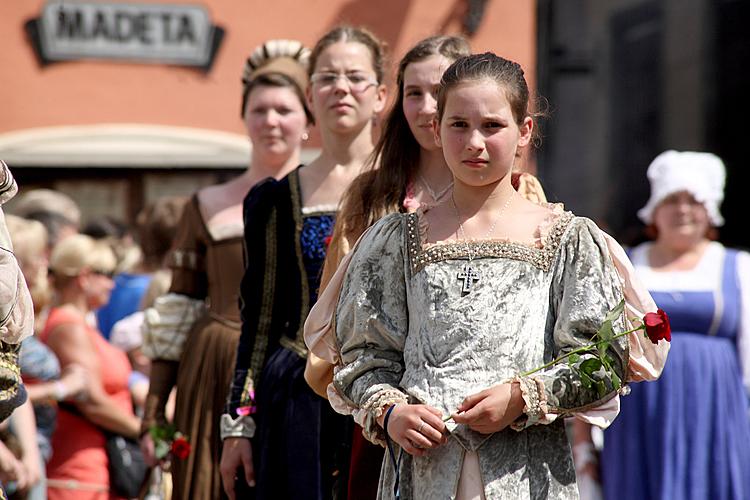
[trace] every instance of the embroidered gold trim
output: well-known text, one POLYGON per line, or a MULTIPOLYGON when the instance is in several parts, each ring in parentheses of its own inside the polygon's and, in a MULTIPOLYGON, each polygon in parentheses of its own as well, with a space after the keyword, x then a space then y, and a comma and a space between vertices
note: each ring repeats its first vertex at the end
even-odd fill
POLYGON ((446 260, 468 259, 467 245, 471 247, 474 258, 481 258, 491 257, 512 259, 527 262, 545 272, 550 270, 563 235, 574 217, 571 212, 565 212, 554 221, 548 234, 543 237, 542 247, 538 248, 514 242, 492 241, 451 242, 442 244, 438 244, 423 248, 420 236, 418 214, 412 213, 407 215, 407 241, 412 273, 417 273, 423 269, 429 264, 446 260))
POLYGON ((307 349, 304 343, 303 332, 304 334, 304 318, 306 318, 310 309, 309 299, 310 295, 307 274, 302 254, 301 241, 301 233, 303 229, 303 219, 301 193, 299 181, 298 171, 294 170, 289 176, 290 192, 291 190, 292 213, 295 228, 294 237, 294 241, 298 267, 299 269, 301 295, 300 312, 298 320, 298 331, 296 332, 294 341, 288 340, 288 345, 283 345, 304 358, 307 358, 307 349))
POLYGON ((262 302, 259 313, 259 319, 249 372, 246 377, 240 401, 245 402, 250 400, 249 394, 257 384, 264 364, 272 318, 272 311, 275 294, 275 289, 277 246, 277 211, 275 206, 271 212, 265 233, 265 269, 263 283, 263 291, 262 302))
POLYGON ((17 356, 12 357, 10 356, 3 356, 6 358, 11 358, 9 359, 0 359, 0 371, 6 371, 14 378, 20 380, 21 376, 20 372, 20 368, 17 362, 17 356))

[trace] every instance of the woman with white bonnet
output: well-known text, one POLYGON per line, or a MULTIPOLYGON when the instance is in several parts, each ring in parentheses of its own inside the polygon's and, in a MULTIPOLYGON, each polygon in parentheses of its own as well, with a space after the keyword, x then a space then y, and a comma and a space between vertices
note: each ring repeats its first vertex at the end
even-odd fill
POLYGON ((635 247, 630 254, 636 273, 650 291, 658 306, 669 314, 672 328, 672 339, 669 359, 659 380, 649 384, 634 384, 630 396, 623 398, 620 416, 606 432, 601 464, 603 490, 606 499, 750 499, 750 420, 748 416, 748 388, 750 384, 750 254, 725 247, 712 239, 724 221, 720 211, 726 175, 722 160, 710 153, 668 151, 659 155, 647 169, 652 192, 648 203, 638 213, 654 240, 635 247))

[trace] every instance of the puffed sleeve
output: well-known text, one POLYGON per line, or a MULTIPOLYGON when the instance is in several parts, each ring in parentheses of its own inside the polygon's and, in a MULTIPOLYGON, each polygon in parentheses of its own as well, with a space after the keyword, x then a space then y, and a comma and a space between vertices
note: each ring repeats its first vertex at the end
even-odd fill
MULTIPOLYGON (((609 312, 623 299, 620 281, 610 257, 606 241, 597 226, 588 219, 576 218, 572 222, 562 242, 553 271, 553 278, 550 293, 550 317, 553 351, 550 355, 553 359, 589 343, 609 312)), ((611 343, 607 351, 611 360, 611 368, 620 382, 613 381, 611 376, 600 369, 593 373, 593 384, 583 381, 580 374, 582 364, 593 358, 593 354, 583 354, 572 367, 564 361, 532 375, 519 379, 526 404, 526 417, 513 427, 520 428, 536 423, 548 423, 550 415, 571 415, 602 405, 617 395, 617 389, 625 380, 628 360, 627 337, 621 337, 611 343)), ((614 333, 626 331, 624 314, 613 322, 614 333)))
MULTIPOLYGON (((640 325, 646 313, 657 311, 657 307, 646 287, 642 284, 624 250, 617 241, 606 233, 602 232, 615 268, 621 283, 625 300, 625 314, 627 321, 627 328, 631 329, 640 325)), ((654 344, 644 336, 642 331, 637 331, 628 335, 629 347, 628 382, 654 381, 660 376, 665 364, 671 343, 662 339, 658 344, 654 344)))
POLYGON ((33 325, 34 321, 32 300, 20 267, 13 253, 12 245, 1 206, 15 195, 17 191, 17 186, 8 167, 0 159, 0 337, 3 341, 14 345, 33 334, 33 325))
POLYGON ((334 376, 334 386, 352 405, 364 410, 363 433, 372 442, 382 442, 384 436, 376 420, 389 405, 408 402, 407 395, 398 388, 404 371, 403 350, 408 330, 407 289, 408 264, 405 255, 404 215, 392 214, 380 220, 360 241, 352 256, 343 284, 337 308, 335 331, 343 366, 334 376))

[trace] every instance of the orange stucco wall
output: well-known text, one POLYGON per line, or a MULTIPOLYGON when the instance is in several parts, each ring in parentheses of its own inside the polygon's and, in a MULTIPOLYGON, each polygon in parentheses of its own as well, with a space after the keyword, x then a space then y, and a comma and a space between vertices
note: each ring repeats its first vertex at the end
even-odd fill
MULTIPOLYGON (((389 43, 393 60, 397 60, 415 41, 435 33, 459 33, 465 0, 205 0, 160 0, 151 3, 198 3, 207 7, 213 23, 224 27, 226 34, 211 73, 205 74, 189 69, 157 65, 88 61, 65 62, 40 67, 24 32, 24 22, 39 15, 44 2, 40 0, 0 0, 0 33, 4 34, 0 48, 0 133, 36 127, 106 123, 139 123, 195 127, 243 133, 239 112, 240 74, 245 58, 254 47, 268 38, 296 38, 310 45, 329 28, 342 21, 368 26, 389 43)), ((493 50, 522 64, 533 87, 536 45, 535 0, 488 0, 482 24, 471 41, 475 50, 493 50)))

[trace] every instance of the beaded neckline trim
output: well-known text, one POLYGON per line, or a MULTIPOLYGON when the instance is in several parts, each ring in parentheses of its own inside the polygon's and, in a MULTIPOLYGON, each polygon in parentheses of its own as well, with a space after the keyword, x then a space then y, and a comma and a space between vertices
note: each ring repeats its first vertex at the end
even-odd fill
POLYGON ((545 272, 550 270, 558 247, 567 228, 574 217, 571 212, 563 212, 552 224, 548 233, 543 237, 542 246, 538 248, 520 243, 499 241, 486 241, 452 242, 434 245, 423 249, 419 225, 419 217, 417 213, 407 214, 407 243, 413 275, 428 265, 439 261, 459 259, 468 259, 467 244, 471 248, 474 259, 483 258, 507 258, 526 262, 545 272))

